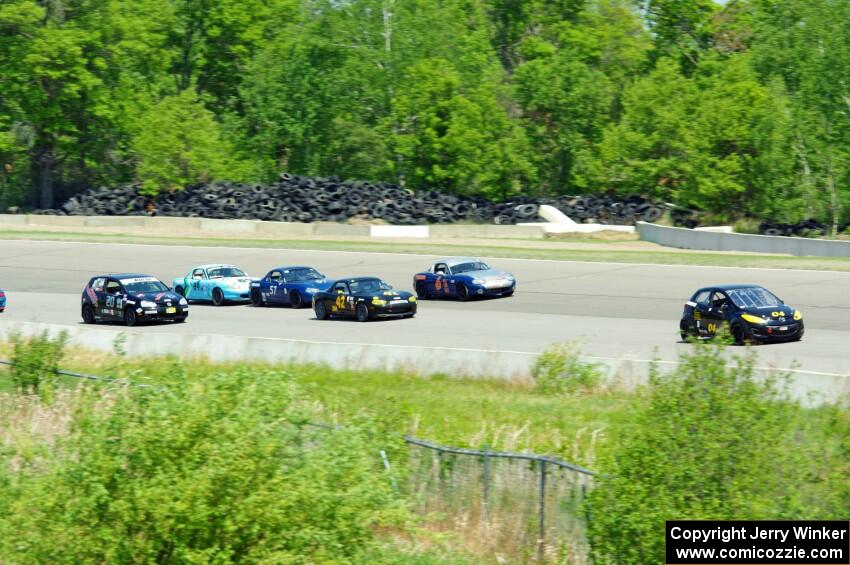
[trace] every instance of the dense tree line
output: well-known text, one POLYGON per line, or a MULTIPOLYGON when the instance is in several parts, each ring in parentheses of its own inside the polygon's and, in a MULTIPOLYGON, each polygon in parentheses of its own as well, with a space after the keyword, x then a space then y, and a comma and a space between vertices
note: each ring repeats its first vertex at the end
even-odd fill
POLYGON ((836 226, 848 219, 850 168, 850 93, 846 71, 850 64, 850 3, 834 0, 688 0, 74 0, 5 0, 0 6, 0 206, 48 207, 83 188, 139 180, 150 194, 205 180, 268 181, 280 172, 393 181, 414 189, 433 188, 500 199, 514 194, 639 193, 713 213, 718 220, 747 215, 792 221, 813 215, 836 226))

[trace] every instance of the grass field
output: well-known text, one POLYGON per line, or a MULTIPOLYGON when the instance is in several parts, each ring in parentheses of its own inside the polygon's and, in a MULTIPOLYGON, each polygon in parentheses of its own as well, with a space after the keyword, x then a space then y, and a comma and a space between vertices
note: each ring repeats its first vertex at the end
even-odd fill
POLYGON ((832 257, 800 257, 776 255, 675 250, 641 242, 589 235, 540 240, 480 240, 454 242, 447 240, 437 242, 357 240, 347 241, 324 239, 280 240, 240 238, 150 235, 135 235, 116 233, 92 233, 39 230, 0 230, 0 240, 20 240, 69 241, 134 244, 175 244, 199 246, 283 249, 304 249, 436 255, 466 255, 488 257, 597 262, 612 262, 646 264, 693 265, 787 269, 850 271, 850 258, 832 257))
MULTIPOLYGON (((588 467, 592 466, 595 450, 603 444, 606 428, 614 421, 622 417, 632 398, 626 393, 615 391, 556 396, 539 393, 530 382, 508 382, 501 380, 468 380, 445 377, 425 377, 379 371, 348 371, 308 365, 272 366, 280 378, 290 379, 303 386, 311 397, 323 406, 321 418, 330 423, 344 423, 360 415, 367 415, 386 421, 395 431, 451 445, 476 448, 485 445, 497 450, 528 451, 556 456, 588 467)), ((68 351, 60 364, 63 369, 152 385, 178 370, 190 378, 200 378, 212 372, 235 370, 245 364, 215 364, 204 360, 182 361, 172 358, 145 360, 117 355, 80 351, 68 351)), ((0 369, 0 392, 11 392, 13 387, 4 369, 0 369)), ((10 359, 12 350, 8 344, 0 344, 0 359, 10 359)), ((60 377, 62 385, 74 386, 79 382, 71 377, 60 377)), ((258 371, 271 369, 267 364, 248 364, 258 371)))

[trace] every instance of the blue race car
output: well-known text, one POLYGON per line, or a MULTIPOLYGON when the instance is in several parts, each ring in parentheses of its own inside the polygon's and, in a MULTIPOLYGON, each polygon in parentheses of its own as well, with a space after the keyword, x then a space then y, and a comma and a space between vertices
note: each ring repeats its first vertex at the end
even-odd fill
POLYGON ((261 279, 251 283, 250 299, 253 306, 262 306, 268 304, 289 304, 293 309, 311 305, 314 294, 328 290, 334 282, 311 267, 305 266, 289 266, 274 268, 261 279))
POLYGON ((216 306, 220 306, 227 302, 247 302, 250 298, 250 285, 253 279, 236 266, 227 264, 213 264, 198 266, 191 270, 186 276, 173 278, 173 287, 177 293, 182 295, 188 300, 209 301, 216 306))
POLYGON ((4 312, 6 305, 6 296, 3 290, 1 288, 0 291, 0 313, 4 312))
POLYGON ((415 291, 419 299, 426 299, 440 297, 452 297, 464 301, 474 297, 497 296, 510 296, 515 292, 516 284, 514 276, 508 272, 492 269, 487 263, 475 258, 464 257, 437 259, 427 271, 416 274, 413 282, 415 291))

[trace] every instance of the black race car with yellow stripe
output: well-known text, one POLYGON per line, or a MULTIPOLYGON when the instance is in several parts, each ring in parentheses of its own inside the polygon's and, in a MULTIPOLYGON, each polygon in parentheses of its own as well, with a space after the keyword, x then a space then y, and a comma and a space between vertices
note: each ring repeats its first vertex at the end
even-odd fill
POLYGON ((785 341, 798 341, 803 337, 805 328, 801 312, 789 306, 764 287, 750 284, 731 284, 702 288, 696 291, 685 305, 680 325, 681 338, 685 341, 688 337, 709 338, 713 337, 725 326, 737 344, 785 341))
POLYGON ((337 280, 328 290, 315 293, 313 297, 313 307, 317 319, 324 320, 332 316, 352 317, 362 322, 375 318, 402 317, 413 317, 417 310, 417 298, 408 292, 395 290, 387 283, 376 277, 358 277, 337 280))

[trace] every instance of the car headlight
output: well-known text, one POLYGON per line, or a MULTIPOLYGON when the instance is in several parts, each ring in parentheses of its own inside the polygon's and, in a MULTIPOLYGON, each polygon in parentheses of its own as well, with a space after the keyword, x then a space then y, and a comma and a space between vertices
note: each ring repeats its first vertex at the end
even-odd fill
POLYGON ((373 296, 372 300, 372 304, 374 305, 383 306, 387 304, 387 301, 373 296))
POLYGON ((140 302, 140 306, 143 308, 156 308, 156 303, 149 301, 144 300, 140 302))
POLYGON ((413 303, 417 302, 417 298, 414 296, 410 296, 408 300, 409 302, 413 303))
POLYGON ((760 317, 754 315, 748 314, 742 314, 741 318, 746 321, 750 323, 757 324, 765 324, 766 320, 760 317))
POLYGON ((484 284, 485 281, 482 279, 473 279, 472 282, 472 284, 480 285, 484 284))
POLYGON ((799 310, 795 310, 793 315, 793 319, 796 321, 798 321, 802 319, 802 314, 799 310))
POLYGON ((306 291, 307 293, 312 294, 319 292, 319 289, 317 288, 310 287, 306 289, 306 291))
POLYGON ((183 306, 187 306, 188 304, 188 300, 187 302, 186 298, 181 298, 179 302, 180 305, 183 306))

